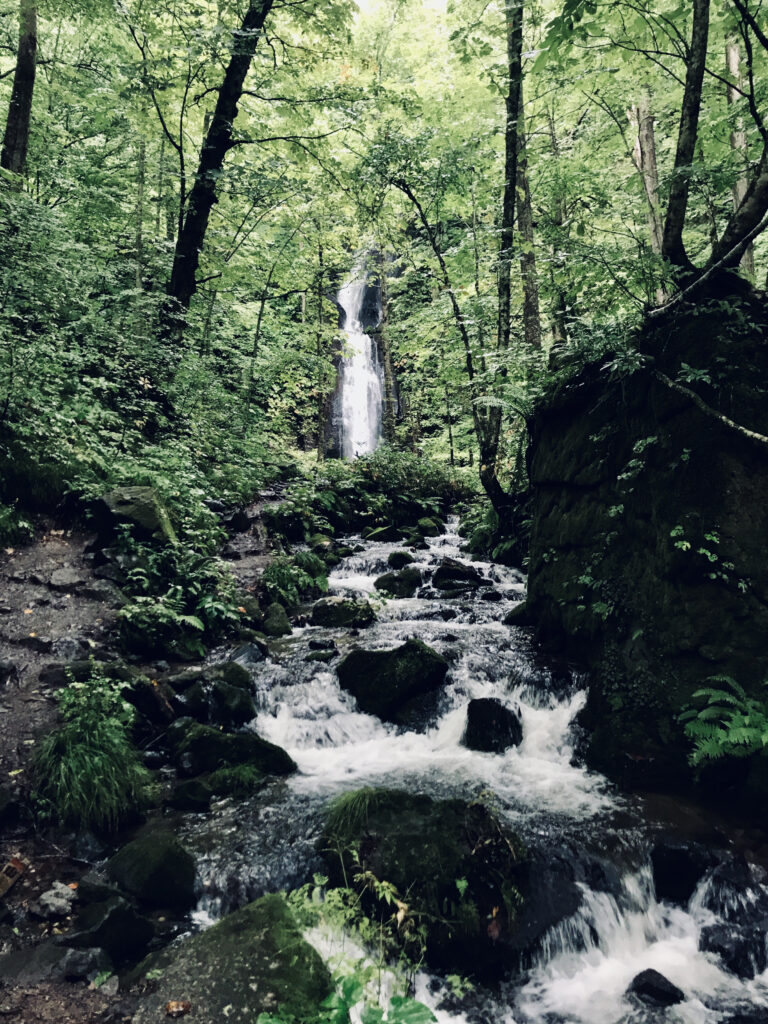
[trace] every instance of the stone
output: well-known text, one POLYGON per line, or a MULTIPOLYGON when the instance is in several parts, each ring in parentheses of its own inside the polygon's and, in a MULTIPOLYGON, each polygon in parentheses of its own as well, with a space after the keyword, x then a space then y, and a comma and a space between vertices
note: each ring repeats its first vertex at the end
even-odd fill
POLYGON ((106 873, 121 889, 142 904, 154 908, 172 908, 178 910, 187 910, 196 903, 196 868, 194 859, 177 838, 169 831, 150 828, 123 847, 106 864, 106 873))
POLYGON ((64 566, 53 571, 50 577, 49 583, 50 589, 65 591, 73 591, 82 587, 86 581, 86 574, 72 566, 64 566))
POLYGON ((194 1024, 251 1024, 263 1014, 310 1024, 320 1016, 320 1005, 333 991, 330 975, 318 952, 304 940, 283 898, 277 895, 268 895, 225 917, 212 927, 172 946, 142 965, 143 975, 153 969, 159 972, 159 978, 142 998, 133 1019, 134 1024, 154 1024, 165 1017, 165 1007, 168 1002, 189 999, 192 1003, 194 1024))
POLYGON ((314 604, 312 611, 312 624, 319 627, 332 628, 340 627, 359 628, 366 628, 374 622, 375 616, 373 609, 368 601, 359 601, 342 597, 327 597, 321 599, 314 604))
POLYGON ((535 625, 526 601, 523 600, 514 605, 506 614, 502 621, 506 625, 510 626, 525 627, 535 625))
POLYGON ((176 758, 189 774, 197 775, 224 767, 250 765, 268 774, 287 775, 297 770, 295 763, 283 749, 261 738, 252 732, 226 733, 212 727, 194 723, 179 727, 180 736, 176 737, 176 758))
POLYGON ((450 557, 445 556, 435 571, 432 580, 433 586, 440 590, 451 592, 463 592, 467 590, 475 589, 482 585, 484 581, 477 569, 450 557))
POLYGON ((4 985, 11 986, 39 985, 45 982, 73 982, 92 981, 99 973, 112 969, 111 959, 103 949, 95 948, 76 949, 63 946, 57 942, 48 940, 32 948, 15 951, 0 957, 0 976, 4 985))
POLYGON ((697 843, 679 840, 674 838, 665 838, 657 841, 651 852, 651 858, 656 895, 658 899, 685 907, 706 872, 714 864, 714 857, 707 848, 697 843))
POLYGON ((246 724, 256 716, 256 708, 252 697, 244 688, 232 685, 220 679, 209 682, 201 680, 193 684, 180 699, 185 711, 198 721, 208 725, 215 725, 231 728, 246 724))
POLYGON ((34 914, 45 919, 56 920, 67 916, 70 912, 76 897, 76 892, 63 882, 54 882, 51 888, 43 893, 30 907, 34 914))
POLYGON ((174 546, 179 542, 167 511, 154 488, 145 486, 129 486, 116 489, 102 496, 96 512, 97 521, 108 519, 114 522, 127 522, 138 528, 140 532, 161 539, 174 546))
POLYGON ((274 602, 268 606, 265 614, 263 628, 266 635, 272 637, 278 637, 292 634, 292 628, 286 612, 281 604, 274 602))
POLYGON ((318 651, 310 652, 304 659, 305 662, 310 663, 322 663, 326 664, 331 662, 337 655, 339 651, 333 650, 320 650, 318 651))
POLYGON ((658 1008, 673 1006, 685 1000, 684 992, 654 969, 647 969, 635 976, 627 990, 627 994, 633 994, 641 1001, 647 1005, 658 1008))
POLYGON ((0 660, 0 685, 5 685, 13 679, 18 679, 18 670, 17 666, 13 661, 7 660, 0 660))
POLYGON ((418 569, 409 566, 399 571, 387 573, 377 578, 374 583, 375 588, 397 598, 404 598, 411 597, 422 583, 422 575, 418 569))
POLYGON ((145 954, 148 946, 154 936, 154 928, 149 919, 139 914, 129 902, 120 896, 114 896, 104 901, 88 904, 79 912, 71 929, 61 939, 63 944, 83 949, 95 948, 104 949, 117 966, 135 962, 145 954))
POLYGON ((491 603, 497 603, 503 600, 503 594, 497 590, 490 590, 482 593, 481 600, 491 603))
POLYGON ((483 752, 502 753, 510 747, 519 745, 523 737, 522 723, 518 715, 495 698, 478 698, 470 701, 467 711, 467 723, 461 743, 467 748, 483 752))
POLYGON ((400 533, 392 524, 372 529, 364 532, 365 539, 374 543, 385 543, 398 541, 400 538, 400 533))
MULTIPOLYGON (((252 668, 263 663, 267 656, 267 645, 257 640, 253 640, 237 647, 230 656, 228 663, 238 665, 249 674, 248 684, 250 687, 250 672, 252 668)), ((236 685, 242 685, 225 675, 226 681, 236 685)), ((240 673, 241 680, 244 676, 240 673)))
POLYGON ((445 529, 445 525, 441 520, 436 517, 421 517, 417 523, 417 527, 419 534, 423 537, 436 537, 442 534, 445 529))
POLYGON ((390 553, 387 560, 390 567, 394 570, 402 569, 413 562, 414 558, 410 553, 400 550, 402 551, 395 551, 390 553))
POLYGON ((390 651, 357 649, 351 652, 337 667, 341 687, 355 697, 361 711, 398 724, 407 724, 414 701, 439 689, 448 670, 448 661, 418 639, 411 639, 399 647, 390 651))
POLYGON ((755 925, 744 927, 717 924, 704 927, 701 932, 700 949, 718 955, 727 969, 738 976, 750 980, 768 968, 768 954, 766 948, 766 929, 768 929, 768 918, 755 925))
POLYGON ((204 778, 194 778, 181 781, 176 785, 168 803, 177 810, 202 813, 208 811, 213 794, 213 790, 204 778))

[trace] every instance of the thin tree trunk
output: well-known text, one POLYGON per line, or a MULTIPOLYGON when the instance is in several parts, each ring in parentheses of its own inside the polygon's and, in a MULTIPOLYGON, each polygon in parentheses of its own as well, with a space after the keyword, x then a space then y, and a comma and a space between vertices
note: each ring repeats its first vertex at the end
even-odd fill
POLYGON ((317 309, 316 334, 316 353, 318 361, 318 377, 317 430, 317 462, 325 461, 325 396, 323 392, 322 358, 323 354, 323 328, 324 324, 323 313, 324 265, 324 256, 322 243, 318 243, 317 309))
POLYGON ((523 321, 526 346, 538 352, 542 345, 538 279, 534 246, 534 226, 530 186, 528 174, 527 143, 525 132, 523 85, 521 80, 520 87, 520 106, 518 122, 517 208, 518 225, 522 242, 520 257, 521 275, 523 290, 523 321))
MULTIPOLYGON (((558 251, 558 245, 553 245, 551 250, 550 271, 552 302, 549 313, 552 338, 552 345, 549 355, 550 364, 569 342, 566 293, 555 272, 556 267, 562 270, 564 262, 558 251)), ((555 197, 552 219, 553 226, 560 231, 565 223, 565 204, 563 196, 558 192, 555 197)), ((551 151, 555 161, 559 161, 561 152, 556 132, 556 127, 553 109, 548 109, 551 151)))
POLYGON ((264 24, 273 4, 273 0, 258 0, 250 3, 240 29, 233 33, 231 56, 218 94, 216 106, 204 141, 194 182, 188 197, 183 224, 177 240, 168 294, 176 308, 169 314, 177 323, 189 307, 196 288, 196 273, 207 230, 211 210, 216 200, 216 185, 227 153, 233 146, 233 127, 247 74, 264 24))
POLYGON ((674 168, 671 180, 670 191, 662 243, 662 254, 672 264, 680 269, 691 270, 691 265, 683 245, 683 233, 686 216, 694 154, 698 135, 698 126, 702 95, 702 87, 706 61, 709 27, 710 0, 693 0, 693 18, 691 44, 687 56, 686 76, 674 168))
POLYGON ((391 356, 391 351, 387 329, 389 304, 387 288, 387 280, 384 268, 384 260, 382 255, 379 260, 379 283, 381 296, 382 314, 382 319, 379 329, 379 334, 384 376, 385 393, 384 400, 383 434, 386 441, 392 443, 395 439, 396 402, 394 375, 391 356))
POLYGON ((449 437, 450 461, 451 468, 455 466, 454 439, 453 440, 452 421, 449 400, 449 393, 447 383, 445 389, 446 415, 449 437))
POLYGON ((30 128, 31 113, 36 72, 37 50, 37 5, 29 0, 21 0, 19 12, 19 40, 14 78, 5 131, 0 158, 0 167, 21 176, 25 170, 30 128))
POLYGON ((136 220, 135 247, 135 265, 136 287, 140 291, 143 286, 143 264, 144 260, 143 229, 145 195, 146 145, 143 136, 139 142, 137 177, 136 220))
MULTIPOLYGON (((747 194, 748 184, 746 171, 748 164, 748 149, 747 138, 742 117, 736 112, 730 137, 731 148, 737 155, 744 171, 732 185, 733 205, 734 212, 738 211, 747 194)), ((731 40, 726 43, 726 67, 729 78, 736 84, 727 87, 728 105, 737 111, 741 96, 738 87, 741 83, 740 64, 740 51, 738 42, 731 40)), ((754 256, 754 246, 750 242, 741 258, 740 269, 747 278, 753 280, 755 275, 754 256)))
MULTIPOLYGON (((651 111, 649 90, 645 89, 638 103, 632 110, 637 127, 637 134, 633 156, 633 160, 642 180, 647 203, 647 221, 649 238, 652 252, 659 257, 662 255, 663 241, 663 224, 659 199, 659 181, 655 139, 654 116, 651 111)), ((668 296, 663 286, 659 286, 656 291, 656 304, 661 305, 668 296)))

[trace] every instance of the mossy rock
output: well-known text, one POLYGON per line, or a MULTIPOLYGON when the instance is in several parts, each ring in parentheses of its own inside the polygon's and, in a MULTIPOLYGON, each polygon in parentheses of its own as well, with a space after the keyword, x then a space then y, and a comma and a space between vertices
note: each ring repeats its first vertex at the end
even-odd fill
POLYGON ((361 711, 398 724, 410 724, 418 699, 437 691, 444 681, 449 662, 418 639, 411 639, 392 651, 354 649, 337 667, 341 687, 354 696, 361 711))
POLYGON ((135 1024, 154 1024, 165 1017, 165 1006, 169 1001, 190 1000, 194 1008, 189 1019, 198 1024, 252 1024, 262 1013, 310 1024, 318 1018, 320 1004, 331 994, 332 984, 329 972, 317 951, 304 940, 283 898, 277 895, 268 895, 224 918, 211 928, 171 947, 142 964, 143 976, 151 969, 161 972, 152 992, 143 996, 133 1020, 135 1024))
POLYGON ((218 725, 230 728, 243 725, 252 720, 256 714, 256 708, 252 697, 244 688, 231 685, 220 678, 211 683, 199 681, 189 688, 180 700, 189 714, 199 721, 209 725, 218 725))
MULTIPOLYGON (((418 924, 427 926, 426 959, 431 966, 486 978, 499 976, 508 966, 504 938, 513 932, 520 899, 518 884, 523 878, 524 847, 514 834, 502 826, 486 805, 454 799, 438 801, 426 796, 394 790, 369 788, 339 797, 331 805, 323 840, 331 884, 341 886, 358 871, 348 850, 355 846, 363 868, 379 880, 393 884, 418 924)), ((374 919, 381 909, 374 897, 365 895, 362 904, 374 919)))
POLYGON ((436 537, 441 535, 445 530, 445 525, 443 521, 436 517, 421 517, 417 523, 417 529, 419 534, 423 537, 436 537))
POLYGON ((155 908, 188 909, 196 903, 196 867, 192 856, 172 833, 163 830, 149 829, 118 851, 108 862, 106 868, 108 876, 124 891, 143 904, 155 908))
POLYGON ((308 542, 309 546, 313 552, 322 556, 333 548, 334 542, 332 538, 328 536, 320 534, 316 534, 311 536, 308 542))
POLYGON ((265 634, 270 637, 279 637, 291 634, 292 628, 286 612, 283 606, 276 602, 268 606, 264 618, 263 629, 265 634))
POLYGON ((142 533, 161 539, 174 546, 179 543, 167 511, 154 488, 143 486, 130 486, 118 488, 102 496, 96 515, 98 519, 110 518, 114 521, 130 523, 142 533))
POLYGON ((177 760, 191 776, 214 771, 221 767, 234 767, 240 765, 250 765, 268 774, 281 775, 290 774, 296 770, 296 764, 282 748, 263 739, 251 732, 227 733, 211 727, 184 720, 185 724, 174 729, 175 749, 177 760))
POLYGON ((150 920, 141 914, 125 899, 118 895, 110 895, 104 900, 89 903, 79 910, 70 929, 61 939, 62 944, 76 948, 89 949, 97 948, 105 951, 117 966, 135 962, 145 955, 148 947, 154 936, 154 928, 150 920))
POLYGON ((400 532, 392 525, 383 526, 364 531, 363 535, 366 540, 373 542, 394 542, 400 540, 400 532))
POLYGON ((414 557, 408 552, 400 550, 398 551, 391 552, 388 557, 388 565, 394 570, 399 570, 410 564, 414 561, 414 557))
POLYGON ((212 792, 219 796, 230 796, 243 798, 258 790, 264 782, 263 772, 251 765, 240 765, 238 766, 221 768, 211 774, 206 781, 212 792))
POLYGON ((432 581, 434 587, 449 593, 461 593, 465 591, 475 589, 482 585, 484 581, 482 576, 477 569, 450 557, 445 556, 435 571, 432 581))
POLYGON ((331 628, 339 627, 364 628, 372 624, 375 619, 374 611, 368 601, 358 601, 341 597, 325 597, 316 602, 312 610, 312 624, 316 626, 331 628))
POLYGON ((417 568, 407 567, 399 571, 386 573, 375 580, 374 585, 376 589, 397 598, 404 598, 411 597, 422 583, 422 574, 417 568))
POLYGON ((177 810, 202 813, 208 811, 214 791, 204 778, 194 778, 180 781, 176 786, 169 800, 169 804, 177 810))

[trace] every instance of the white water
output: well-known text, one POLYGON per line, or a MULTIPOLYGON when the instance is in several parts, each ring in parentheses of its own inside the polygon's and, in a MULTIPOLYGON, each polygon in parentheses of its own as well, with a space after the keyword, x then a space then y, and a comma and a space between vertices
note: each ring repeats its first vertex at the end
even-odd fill
POLYGON ((339 292, 337 299, 345 314, 344 330, 346 345, 339 371, 342 420, 342 455, 348 460, 376 450, 381 438, 383 376, 376 345, 364 331, 361 322, 362 307, 366 288, 366 278, 350 280, 339 292))
POLYGON ((574 719, 585 700, 584 691, 541 666, 523 631, 504 626, 500 620, 524 592, 523 577, 514 570, 474 561, 488 583, 477 595, 448 599, 428 587, 429 575, 444 555, 461 559, 460 538, 451 531, 415 555, 426 584, 415 598, 384 601, 372 585, 398 544, 367 544, 363 552, 345 559, 330 577, 332 593, 366 596, 377 606, 377 622, 353 639, 346 630, 298 629, 282 643, 281 654, 258 667, 254 679, 259 712, 253 726, 259 734, 288 750, 301 771, 285 783, 280 805, 273 794, 252 822, 244 822, 242 805, 228 810, 229 819, 213 824, 225 849, 223 872, 238 874, 239 902, 293 881, 303 868, 289 859, 305 847, 304 878, 326 798, 364 784, 388 784, 434 795, 471 797, 492 789, 499 810, 532 850, 556 850, 584 865, 607 864, 605 878, 578 882, 582 902, 575 914, 550 930, 539 945, 530 972, 499 995, 478 994, 470 1008, 441 1005, 441 991, 426 973, 417 978, 416 997, 434 1007, 442 1024, 728 1024, 730 1013, 763 1008, 768 1023, 768 972, 749 982, 729 973, 715 955, 698 950, 703 926, 749 911, 751 895, 740 902, 705 878, 686 909, 657 901, 648 856, 651 833, 632 805, 616 794, 602 776, 574 763, 574 719), (434 724, 424 732, 399 730, 357 710, 354 699, 340 689, 333 667, 305 661, 310 639, 333 637, 340 647, 391 648, 416 635, 447 658, 451 665, 434 724), (522 745, 497 755, 470 751, 461 745, 469 700, 492 695, 520 713, 523 726, 522 745), (649 967, 657 970, 684 991, 686 1001, 667 1010, 648 1009, 624 995, 634 975, 649 967), (502 595, 496 602, 482 600, 482 592, 492 588, 502 595), (284 865, 285 880, 276 882, 275 865, 284 865))

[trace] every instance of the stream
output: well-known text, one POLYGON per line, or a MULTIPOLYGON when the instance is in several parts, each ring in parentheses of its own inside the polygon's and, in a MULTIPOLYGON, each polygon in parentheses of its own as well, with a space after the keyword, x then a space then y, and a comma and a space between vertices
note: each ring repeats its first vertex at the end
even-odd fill
MULTIPOLYGON (((377 609, 377 622, 354 637, 345 629, 300 628, 274 645, 273 656, 252 668, 258 715, 252 725, 260 735, 285 748, 299 765, 298 775, 271 784, 246 803, 220 802, 203 824, 188 824, 188 838, 198 852, 207 890, 195 916, 202 925, 262 894, 303 884, 321 867, 315 848, 328 798, 363 785, 385 785, 442 797, 473 798, 491 789, 499 813, 536 854, 557 859, 574 873, 581 901, 577 911, 548 931, 537 945, 525 975, 494 994, 477 991, 465 1004, 443 999, 439 982, 420 974, 416 994, 433 1008, 440 1021, 525 1024, 655 1024, 666 1020, 691 1024, 723 1024, 748 1011, 750 1021, 768 1020, 768 970, 749 981, 727 971, 716 955, 698 950, 703 927, 736 922, 768 905, 768 890, 756 868, 747 892, 710 867, 685 908, 656 900, 650 854, 660 826, 646 819, 639 800, 618 794, 606 779, 579 764, 577 715, 585 701, 584 682, 564 669, 549 667, 525 631, 501 623, 507 611, 524 596, 525 580, 517 570, 473 560, 487 583, 469 596, 447 598, 425 583, 414 598, 384 600, 374 587, 375 578, 387 571, 387 556, 402 545, 348 540, 363 549, 343 560, 330 576, 330 593, 369 598, 377 609), (352 697, 340 689, 333 665, 305 661, 312 648, 333 639, 341 655, 352 646, 391 648, 417 636, 449 660, 450 668, 437 714, 426 732, 404 731, 359 712, 352 697), (520 712, 523 742, 503 754, 478 753, 461 745, 469 700, 492 695, 520 712), (656 969, 685 992, 685 1001, 667 1009, 644 1008, 624 995, 631 980, 647 967, 656 969)), ((465 561, 454 520, 445 535, 429 540, 414 562, 426 581, 445 555, 465 561)))

